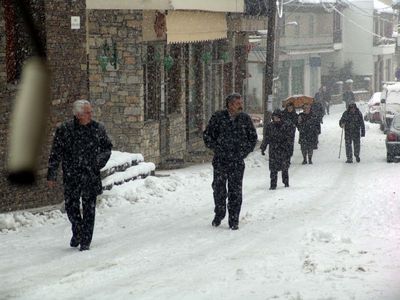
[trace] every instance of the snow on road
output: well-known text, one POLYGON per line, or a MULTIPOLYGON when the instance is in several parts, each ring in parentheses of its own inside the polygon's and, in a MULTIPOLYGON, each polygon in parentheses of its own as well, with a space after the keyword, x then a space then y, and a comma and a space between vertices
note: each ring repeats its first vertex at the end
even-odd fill
POLYGON ((66 216, 57 211, 35 215, 25 212, 0 215, 0 299, 231 299, 375 299, 400 300, 400 205, 399 192, 400 164, 386 164, 384 137, 377 125, 366 123, 366 135, 361 144, 361 163, 345 164, 344 146, 338 160, 341 129, 337 126, 342 110, 342 105, 333 107, 331 115, 325 117, 319 147, 314 156, 312 165, 301 165, 302 158, 297 144, 290 171, 290 188, 284 188, 279 177, 277 190, 269 191, 269 175, 267 157, 262 157, 258 149, 247 158, 244 185, 244 196, 239 231, 229 231, 226 218, 218 229, 210 226, 213 215, 213 205, 211 185, 212 169, 210 164, 198 165, 179 170, 158 172, 169 177, 149 177, 144 180, 131 182, 108 191, 99 200, 93 244, 90 251, 82 252, 68 247, 70 236, 69 223, 66 216))

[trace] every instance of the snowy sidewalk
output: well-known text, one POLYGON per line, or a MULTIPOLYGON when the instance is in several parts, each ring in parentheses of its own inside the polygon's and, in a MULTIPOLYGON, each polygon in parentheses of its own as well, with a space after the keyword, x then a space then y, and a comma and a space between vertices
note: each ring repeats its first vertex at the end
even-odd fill
POLYGON ((225 219, 220 227, 214 229, 210 224, 213 217, 212 182, 212 168, 210 164, 198 165, 183 169, 162 172, 170 177, 148 177, 142 180, 129 182, 105 192, 99 201, 94 236, 91 250, 84 253, 68 247, 70 228, 66 216, 56 211, 40 215, 33 215, 26 213, 0 215, 0 222, 14 222, 13 230, 0 231, 0 299, 220 299, 323 299, 400 300, 400 207, 399 192, 400 164, 386 164, 384 137, 376 124, 366 123, 366 136, 361 143, 361 164, 344 164, 344 147, 340 161, 338 155, 341 130, 338 125, 343 106, 332 106, 332 114, 325 117, 319 147, 314 156, 314 165, 301 165, 301 154, 297 144, 290 171, 290 188, 284 189, 279 177, 277 191, 268 191, 269 179, 268 162, 257 149, 246 161, 243 203, 239 231, 230 231, 225 219))

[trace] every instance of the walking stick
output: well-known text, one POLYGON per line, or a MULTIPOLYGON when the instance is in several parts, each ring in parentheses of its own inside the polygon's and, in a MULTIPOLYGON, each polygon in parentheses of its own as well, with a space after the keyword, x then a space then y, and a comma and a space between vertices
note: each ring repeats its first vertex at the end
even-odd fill
POLYGON ((344 127, 342 127, 341 137, 340 144, 339 155, 338 157, 340 160, 341 150, 343 137, 344 127))

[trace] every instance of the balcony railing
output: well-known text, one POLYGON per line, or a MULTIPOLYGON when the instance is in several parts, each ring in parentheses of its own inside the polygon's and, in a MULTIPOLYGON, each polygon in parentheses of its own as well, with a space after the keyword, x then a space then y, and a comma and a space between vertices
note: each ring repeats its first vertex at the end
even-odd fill
POLYGON ((323 34, 319 35, 302 35, 294 36, 294 35, 282 37, 280 39, 280 47, 288 49, 296 50, 305 49, 316 49, 333 48, 333 41, 332 34, 323 34))

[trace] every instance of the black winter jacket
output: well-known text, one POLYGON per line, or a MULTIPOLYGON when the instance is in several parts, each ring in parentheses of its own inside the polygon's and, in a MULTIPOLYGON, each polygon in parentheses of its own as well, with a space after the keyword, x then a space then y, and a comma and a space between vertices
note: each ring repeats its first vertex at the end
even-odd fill
POLYGON ((214 161, 224 163, 240 161, 247 157, 249 153, 253 151, 257 142, 257 134, 252 121, 249 115, 242 112, 233 120, 231 120, 228 110, 222 110, 213 114, 203 134, 203 139, 206 146, 214 151, 214 161))
POLYGON ((293 139, 294 139, 295 135, 295 131, 297 127, 298 121, 298 115, 294 110, 291 112, 289 112, 286 108, 282 113, 282 120, 288 124, 289 128, 289 130, 293 139))
POLYGON ((365 126, 362 114, 358 108, 355 109, 357 110, 353 113, 348 109, 343 113, 341 118, 339 122, 339 126, 345 125, 344 126, 345 137, 350 138, 360 138, 360 134, 363 138, 365 135, 365 126))
POLYGON ((57 128, 54 138, 49 160, 47 180, 56 181, 58 167, 61 161, 62 167, 64 188, 69 190, 81 187, 83 192, 101 194, 102 188, 100 173, 100 169, 105 166, 111 154, 112 144, 106 133, 105 128, 99 123, 95 121, 91 121, 88 125, 84 126, 79 124, 76 118, 72 120, 64 123, 57 128))
POLYGON ((278 171, 289 168, 289 164, 291 153, 291 145, 292 141, 290 124, 281 121, 279 122, 272 122, 267 125, 264 134, 263 141, 260 148, 264 152, 269 144, 269 169, 272 171, 278 171))
POLYGON ((320 123, 317 117, 311 112, 309 114, 301 113, 299 115, 298 129, 299 131, 299 143, 304 147, 313 149, 317 149, 318 141, 318 136, 320 133, 320 123))

